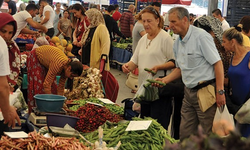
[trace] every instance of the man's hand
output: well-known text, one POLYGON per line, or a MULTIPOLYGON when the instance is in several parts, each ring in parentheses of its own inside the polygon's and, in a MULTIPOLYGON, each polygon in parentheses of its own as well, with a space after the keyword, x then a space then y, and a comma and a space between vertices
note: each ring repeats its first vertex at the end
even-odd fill
MULTIPOLYGON (((158 69, 158 67, 156 66, 150 69, 152 70, 152 71, 156 73, 157 73, 158 69)), ((152 73, 152 75, 153 75, 153 74, 152 73)))
POLYGON ((13 127, 14 129, 16 122, 15 122, 17 119, 18 124, 21 125, 21 122, 19 117, 16 112, 16 108, 13 106, 9 106, 9 108, 7 112, 5 111, 2 112, 4 119, 4 123, 9 125, 7 126, 9 127, 13 127))
POLYGON ((217 92, 216 95, 216 99, 217 107, 220 107, 226 104, 225 98, 225 94, 221 95, 217 92))

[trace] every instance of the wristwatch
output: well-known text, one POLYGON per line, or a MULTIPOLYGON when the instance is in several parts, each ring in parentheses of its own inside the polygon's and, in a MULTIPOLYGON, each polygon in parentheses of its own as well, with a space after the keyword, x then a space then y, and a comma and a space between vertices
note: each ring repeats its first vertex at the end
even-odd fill
POLYGON ((221 96, 222 95, 225 93, 225 90, 218 90, 218 92, 221 96))

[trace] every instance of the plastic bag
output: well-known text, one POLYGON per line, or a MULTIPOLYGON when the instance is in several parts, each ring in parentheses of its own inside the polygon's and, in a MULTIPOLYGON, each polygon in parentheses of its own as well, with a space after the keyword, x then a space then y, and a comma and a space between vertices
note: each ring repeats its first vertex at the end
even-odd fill
POLYGON ((216 112, 214 117, 212 131, 218 135, 222 137, 225 137, 230 134, 230 131, 233 131, 235 128, 234 120, 233 119, 233 115, 229 113, 229 112, 226 105, 225 105, 221 107, 217 107, 216 112), (223 108, 224 106, 224 110, 223 108))
POLYGON ((250 106, 250 99, 248 99, 241 107, 235 115, 235 119, 241 124, 250 124, 250 108, 249 110, 250 106))
POLYGON ((154 101, 158 99, 159 99, 158 90, 158 88, 154 86, 150 85, 152 84, 148 82, 147 79, 153 79, 153 78, 152 74, 148 74, 143 81, 143 82, 140 86, 137 92, 136 93, 134 98, 139 100, 150 101, 154 101))
POLYGON ((34 45, 32 49, 38 48, 40 46, 45 45, 49 45, 49 43, 45 37, 46 36, 41 36, 37 38, 34 45))

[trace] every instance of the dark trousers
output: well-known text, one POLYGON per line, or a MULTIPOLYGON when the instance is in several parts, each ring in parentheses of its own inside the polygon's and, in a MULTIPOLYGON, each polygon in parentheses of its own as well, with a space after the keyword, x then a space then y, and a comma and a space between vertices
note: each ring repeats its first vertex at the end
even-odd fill
POLYGON ((54 28, 49 28, 47 32, 46 31, 46 35, 48 35, 51 39, 53 37, 54 33, 54 28))
MULTIPOLYGON (((171 113, 172 115, 172 119, 171 134, 175 139, 179 139, 179 135, 181 116, 181 111, 182 103, 184 95, 184 85, 181 79, 178 79, 169 83, 165 86, 161 88, 159 88, 159 97, 161 100, 170 101, 171 101, 171 102, 165 103, 169 106, 163 106, 167 109, 170 109, 171 111, 170 113, 166 114, 165 119, 170 121, 171 115, 171 113), (172 112, 172 108, 174 109, 173 114, 172 113, 172 112), (172 99, 173 101, 173 103, 172 103, 172 99)), ((169 125, 169 121, 168 122, 168 124, 166 124, 167 126, 169 125)), ((167 128, 168 127, 164 128, 167 129, 167 128)))
POLYGON ((78 58, 80 62, 81 60, 81 56, 78 54, 80 53, 78 53, 81 48, 82 47, 78 47, 75 45, 73 45, 73 47, 71 51, 72 54, 76 56, 77 60, 78 58))
POLYGON ((161 124, 167 131, 168 127, 170 121, 170 117, 167 116, 171 116, 172 110, 172 104, 171 106, 172 101, 170 97, 169 99, 161 99, 151 102, 142 102, 141 105, 141 118, 147 117, 151 117, 158 120, 156 121, 161 124))

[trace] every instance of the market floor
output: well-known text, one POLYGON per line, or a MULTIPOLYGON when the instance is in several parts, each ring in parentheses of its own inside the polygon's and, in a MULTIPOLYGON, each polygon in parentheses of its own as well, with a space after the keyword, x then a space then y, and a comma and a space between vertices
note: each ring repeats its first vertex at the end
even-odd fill
POLYGON ((121 71, 120 71, 117 69, 111 68, 110 71, 113 75, 118 81, 119 85, 119 89, 118 96, 116 102, 118 104, 121 106, 124 106, 124 103, 121 103, 121 101, 127 98, 132 98, 135 96, 133 95, 135 94, 131 93, 131 89, 126 86, 125 84, 127 77, 127 75, 121 71))

